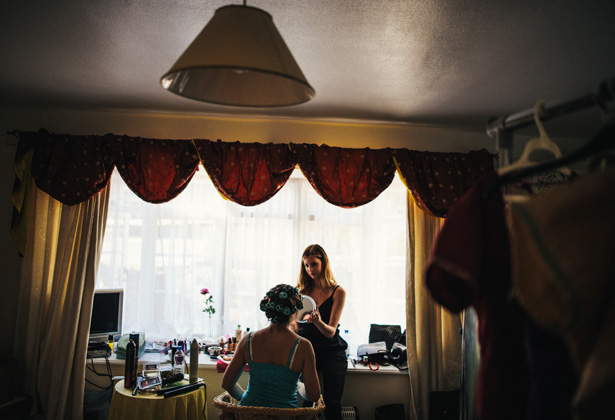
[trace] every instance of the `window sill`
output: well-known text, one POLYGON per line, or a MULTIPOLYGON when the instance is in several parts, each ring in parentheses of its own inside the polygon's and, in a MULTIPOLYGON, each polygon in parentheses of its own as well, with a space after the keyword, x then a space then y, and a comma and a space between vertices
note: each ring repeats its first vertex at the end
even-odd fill
MULTIPOLYGON (((401 370, 392 365, 386 366, 381 366, 376 370, 372 370, 367 366, 358 363, 354 364, 349 359, 347 373, 352 374, 375 374, 404 375, 408 375, 408 370, 401 370)), ((156 353, 146 353, 138 360, 139 364, 152 363, 169 363, 168 356, 156 353)), ((199 369, 216 369, 217 363, 217 359, 212 360, 209 355, 201 353, 199 355, 199 369)), ((125 360, 116 358, 115 352, 113 355, 108 358, 110 365, 123 365, 125 360)), ((94 359, 94 363, 104 363, 104 358, 94 359)))
POLYGON ((391 365, 385 366, 381 366, 376 370, 372 370, 367 366, 358 363, 354 364, 349 359, 347 373, 370 374, 377 374, 404 375, 408 375, 408 370, 400 370, 395 366, 391 365))

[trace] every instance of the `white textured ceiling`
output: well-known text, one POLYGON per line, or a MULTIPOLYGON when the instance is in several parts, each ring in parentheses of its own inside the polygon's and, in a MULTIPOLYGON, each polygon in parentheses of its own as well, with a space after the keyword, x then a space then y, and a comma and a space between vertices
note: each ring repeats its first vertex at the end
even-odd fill
MULTIPOLYGON (((22 1, 12 0, 3 2, 0 18, 0 107, 110 110, 322 119, 342 119, 445 126, 483 131, 490 117, 500 116, 531 108, 537 99, 556 102, 592 92, 602 80, 615 77, 615 0, 508 1, 430 0, 385 1, 367 0, 250 0, 247 4, 268 11, 317 95, 311 102, 295 106, 269 109, 237 108, 202 103, 180 97, 161 88, 159 80, 208 21, 218 7, 243 1, 204 1, 186 0, 22 1)), ((562 135, 574 134, 575 124, 599 122, 600 115, 593 111, 558 127, 562 135)))

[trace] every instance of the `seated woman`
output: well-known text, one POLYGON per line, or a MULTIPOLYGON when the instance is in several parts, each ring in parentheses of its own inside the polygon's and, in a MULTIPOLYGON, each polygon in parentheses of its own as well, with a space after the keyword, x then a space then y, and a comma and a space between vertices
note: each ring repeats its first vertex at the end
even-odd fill
POLYGON ((251 333, 240 342, 231 361, 224 374, 221 385, 234 398, 239 401, 237 405, 288 408, 298 408, 297 391, 304 400, 317 401, 320 396, 320 388, 316 368, 314 351, 310 342, 293 331, 296 326, 296 312, 303 307, 302 298, 297 289, 289 285, 281 284, 271 289, 261 301, 260 308, 266 315, 270 322, 269 326, 251 333), (245 392, 237 383, 246 363, 249 365, 249 383, 245 392), (301 375, 302 382, 298 382, 301 375))

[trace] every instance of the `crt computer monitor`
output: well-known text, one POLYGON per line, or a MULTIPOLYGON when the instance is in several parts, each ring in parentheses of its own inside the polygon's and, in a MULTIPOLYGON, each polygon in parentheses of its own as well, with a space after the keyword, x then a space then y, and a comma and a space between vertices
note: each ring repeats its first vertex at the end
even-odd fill
POLYGON ((110 335, 121 335, 122 331, 123 297, 124 293, 123 289, 99 289, 95 290, 92 311, 89 334, 89 341, 107 341, 110 335))

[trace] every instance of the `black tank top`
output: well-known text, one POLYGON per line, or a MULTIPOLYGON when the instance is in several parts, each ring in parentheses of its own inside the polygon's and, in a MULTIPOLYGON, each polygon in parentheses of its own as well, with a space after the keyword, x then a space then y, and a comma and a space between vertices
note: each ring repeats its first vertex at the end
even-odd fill
MULTIPOLYGON (((310 341, 314 347, 342 348, 347 349, 347 343, 339 336, 339 323, 336 332, 334 336, 330 338, 325 337, 317 328, 314 324, 303 323, 299 323, 299 334, 310 341)), ((327 298, 318 308, 322 321, 328 324, 331 317, 333 302, 333 296, 339 285, 334 290, 330 297, 327 298)))

